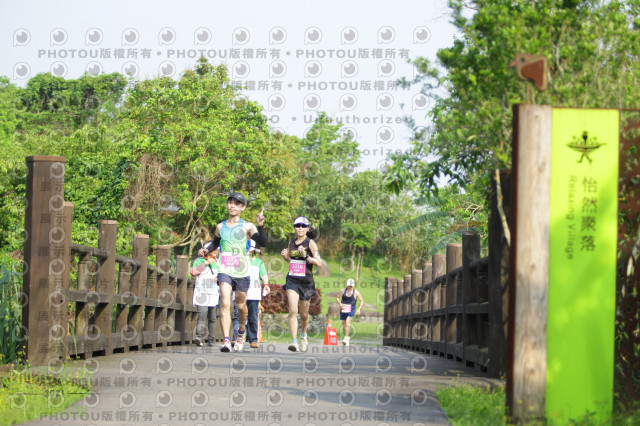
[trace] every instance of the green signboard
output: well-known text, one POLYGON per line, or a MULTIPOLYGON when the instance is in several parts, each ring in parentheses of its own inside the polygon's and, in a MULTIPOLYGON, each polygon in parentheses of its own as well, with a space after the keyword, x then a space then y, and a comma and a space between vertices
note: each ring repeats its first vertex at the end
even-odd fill
POLYGON ((553 109, 552 124, 549 272, 547 337, 546 413, 552 424, 565 424, 568 419, 581 417, 588 413, 596 413, 597 418, 606 418, 611 414, 613 394, 617 225, 619 137, 619 112, 615 110, 591 109, 559 109, 553 109))

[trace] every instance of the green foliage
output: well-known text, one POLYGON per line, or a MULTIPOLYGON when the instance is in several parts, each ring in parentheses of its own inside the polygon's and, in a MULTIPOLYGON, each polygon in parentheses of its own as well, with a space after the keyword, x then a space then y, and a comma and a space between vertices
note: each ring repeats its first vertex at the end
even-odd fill
POLYGON ((0 364, 2 364, 15 361, 23 348, 22 332, 21 328, 22 322, 22 301, 21 296, 22 286, 21 273, 17 269, 21 267, 20 263, 6 255, 0 253, 0 317, 2 321, 0 328, 0 364))
MULTIPOLYGON (((476 387, 467 384, 440 387, 436 392, 439 402, 452 424, 461 426, 472 425, 476 426, 485 425, 490 426, 507 424, 505 413, 505 391, 503 387, 490 388, 476 387)), ((622 407, 615 407, 611 421, 606 423, 618 426, 629 425, 636 425, 640 420, 640 411, 637 407, 626 412, 622 407)), ((595 412, 576 419, 571 419, 568 424, 578 426, 594 426, 604 424, 595 418, 595 412)), ((524 423, 528 426, 550 424, 545 420, 538 420, 524 423)))
POLYGON ((454 425, 474 425, 478 426, 483 425, 491 426, 506 425, 505 406, 505 393, 504 388, 500 387, 492 389, 485 389, 465 384, 460 386, 454 386, 440 387, 436 392, 438 399, 450 422, 454 425))
POLYGON ((425 130, 422 123, 412 123, 415 131, 412 152, 395 156, 395 165, 391 168, 388 185, 397 191, 415 185, 424 193, 437 192, 440 179, 445 178, 466 187, 473 184, 479 192, 488 192, 488 173, 495 168, 509 168, 511 160, 512 105, 516 103, 532 103, 571 107, 638 108, 640 103, 637 93, 640 75, 640 34, 636 27, 640 21, 640 4, 637 0, 602 2, 591 0, 578 1, 548 0, 534 2, 523 0, 481 0, 470 2, 451 0, 454 24, 462 34, 450 47, 438 50, 438 63, 431 63, 423 57, 414 62, 422 74, 412 83, 423 84, 423 91, 435 99, 435 104, 429 115, 433 125, 425 130), (547 56, 549 66, 549 89, 545 92, 538 91, 531 81, 520 81, 509 64, 517 53, 529 53, 547 56))
POLYGON ((76 80, 67 80, 47 74, 40 74, 31 79, 24 88, 15 87, 5 79, 0 80, 0 147, 7 155, 0 160, 0 169, 6 177, 0 183, 0 245, 4 251, 21 251, 25 187, 25 157, 29 155, 57 155, 66 157, 65 199, 74 203, 74 241, 95 246, 99 219, 116 219, 119 223, 118 250, 127 255, 132 235, 138 233, 150 234, 150 244, 172 244, 186 247, 186 253, 192 253, 197 244, 208 237, 213 225, 226 217, 225 198, 231 189, 245 193, 251 202, 245 216, 249 221, 268 203, 267 226, 276 227, 290 220, 299 201, 296 196, 302 184, 296 168, 301 147, 298 139, 270 132, 261 105, 241 99, 229 83, 225 66, 214 67, 202 58, 193 70, 186 70, 179 80, 160 78, 129 83, 119 74, 84 76, 76 80))
MULTIPOLYGON (((83 398, 89 393, 90 381, 85 373, 69 373, 63 372, 63 376, 57 377, 47 376, 35 374, 29 366, 20 365, 6 377, 2 378, 2 386, 0 386, 0 424, 7 425, 24 423, 24 422, 53 414, 63 410, 75 402, 83 398)), ((86 409, 80 406, 72 412, 79 417, 86 414, 86 409)))

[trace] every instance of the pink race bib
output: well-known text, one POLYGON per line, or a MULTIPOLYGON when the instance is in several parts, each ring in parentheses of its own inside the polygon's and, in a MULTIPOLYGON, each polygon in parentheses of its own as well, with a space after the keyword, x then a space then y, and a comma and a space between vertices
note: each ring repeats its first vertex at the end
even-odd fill
POLYGON ((239 267, 240 263, 240 255, 236 255, 231 253, 223 253, 222 252, 220 261, 223 266, 228 267, 239 267))
POLYGON ((302 277, 306 276, 306 261, 302 260, 291 259, 290 264, 289 271, 289 275, 297 277, 302 277))
POLYGON ((341 307, 341 312, 344 313, 350 313, 351 311, 352 306, 349 304, 342 304, 341 307))

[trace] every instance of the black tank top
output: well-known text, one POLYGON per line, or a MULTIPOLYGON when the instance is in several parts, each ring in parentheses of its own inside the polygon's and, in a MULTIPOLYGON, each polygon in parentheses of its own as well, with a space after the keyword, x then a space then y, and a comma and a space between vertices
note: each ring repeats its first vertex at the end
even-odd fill
POLYGON ((306 272, 304 277, 291 275, 291 268, 287 276, 287 279, 302 283, 307 283, 314 282, 313 275, 313 264, 306 262, 306 256, 294 256, 290 254, 293 252, 298 251, 298 246, 304 247, 307 256, 312 255, 309 248, 310 239, 307 236, 302 243, 298 244, 295 243, 295 240, 290 241, 288 248, 291 260, 304 261, 306 268, 306 272))
POLYGON ((351 305, 353 311, 355 308, 356 304, 355 289, 353 289, 353 292, 351 296, 347 296, 347 288, 345 288, 341 299, 341 303, 345 305, 351 305))

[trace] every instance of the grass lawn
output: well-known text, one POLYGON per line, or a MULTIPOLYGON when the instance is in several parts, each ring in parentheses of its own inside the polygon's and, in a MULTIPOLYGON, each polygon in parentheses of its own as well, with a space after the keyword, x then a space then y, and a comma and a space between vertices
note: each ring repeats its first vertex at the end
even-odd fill
MULTIPOLYGON (((382 342, 382 332, 383 324, 376 322, 356 322, 351 323, 350 335, 352 344, 365 345, 380 345, 382 342)), ((277 314, 281 317, 277 322, 282 325, 269 327, 263 325, 263 337, 264 343, 285 343, 290 341, 290 336, 286 320, 288 314, 277 314)), ((314 327, 310 326, 308 330, 308 341, 312 344, 323 344, 326 328, 322 327, 314 327)), ((344 336, 341 321, 337 320, 333 320, 332 325, 336 330, 338 337, 339 344, 344 336)))
MULTIPOLYGON (((505 388, 496 388, 492 389, 476 387, 466 384, 461 386, 440 387, 436 393, 438 399, 450 422, 455 426, 477 425, 496 426, 508 424, 505 414, 505 388)), ((604 423, 610 425, 640 425, 640 409, 627 413, 614 410, 613 417, 610 422, 604 423)), ((577 426, 599 426, 604 424, 588 415, 582 418, 570 420, 569 424, 577 426)), ((525 423, 529 426, 541 426, 547 424, 544 420, 525 423)))
MULTIPOLYGON (((69 377, 57 378, 33 374, 28 369, 20 374, 13 371, 2 376, 2 385, 0 389, 0 425, 10 425, 20 423, 63 411, 67 407, 86 396, 90 391, 85 387, 80 385, 78 377, 73 378, 69 377)), ((78 415, 83 414, 78 411, 78 415)))
MULTIPOLYGON (((377 312, 384 313, 384 281, 385 277, 390 276, 398 278, 402 278, 402 273, 397 271, 392 271, 383 273, 377 271, 373 268, 363 267, 360 282, 356 284, 356 288, 361 294, 366 304, 374 305, 377 312)), ((328 309, 329 303, 335 302, 335 296, 328 296, 329 293, 337 293, 342 289, 346 287, 346 281, 350 278, 355 279, 355 271, 351 271, 347 272, 337 261, 329 260, 328 263, 330 272, 330 276, 324 277, 315 274, 317 268, 314 268, 314 278, 316 287, 322 290, 321 313, 326 314, 328 309)), ((270 282, 280 285, 284 284, 288 266, 279 254, 266 253, 264 259, 270 282)))

